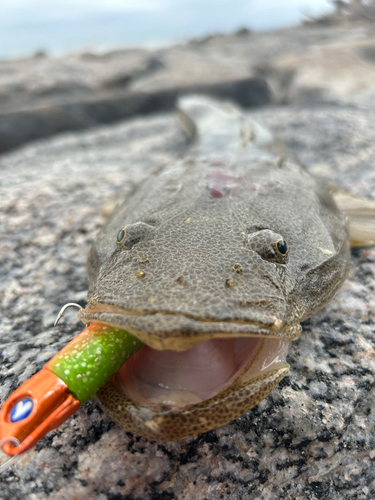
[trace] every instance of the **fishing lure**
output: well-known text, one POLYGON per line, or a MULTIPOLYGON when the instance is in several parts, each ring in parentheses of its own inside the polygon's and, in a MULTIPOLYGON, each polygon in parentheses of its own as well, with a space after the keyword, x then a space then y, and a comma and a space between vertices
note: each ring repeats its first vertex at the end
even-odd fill
MULTIPOLYGON (((99 323, 92 323, 68 344, 45 365, 42 370, 21 385, 4 403, 0 412, 0 446, 7 455, 12 456, 25 452, 33 446, 50 431, 57 428, 95 394, 143 344, 136 338, 124 330, 107 326, 99 323)), ((56 322, 62 316, 61 312, 56 322)))

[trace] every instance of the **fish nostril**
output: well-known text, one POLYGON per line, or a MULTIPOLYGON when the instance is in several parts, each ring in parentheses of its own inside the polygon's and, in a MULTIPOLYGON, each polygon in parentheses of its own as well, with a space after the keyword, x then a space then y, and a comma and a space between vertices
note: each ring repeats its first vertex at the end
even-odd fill
POLYGON ((175 281, 175 282, 184 287, 187 288, 189 287, 189 284, 185 277, 181 275, 175 281))
POLYGON ((233 265, 232 270, 238 274, 241 274, 243 271, 241 264, 237 263, 233 265))

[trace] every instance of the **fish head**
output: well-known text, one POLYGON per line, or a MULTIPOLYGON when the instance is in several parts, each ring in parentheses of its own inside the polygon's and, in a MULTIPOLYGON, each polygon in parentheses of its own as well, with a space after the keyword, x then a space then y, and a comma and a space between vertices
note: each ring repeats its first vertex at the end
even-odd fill
POLYGON ((154 439, 177 439, 202 432, 226 423, 261 401, 289 370, 286 358, 289 342, 298 337, 301 331, 300 322, 324 305, 338 289, 347 274, 349 249, 345 222, 327 191, 296 165, 280 166, 269 160, 239 163, 229 169, 211 161, 186 161, 148 180, 132 197, 116 210, 100 234, 91 250, 88 263, 90 286, 87 308, 78 314, 85 323, 95 321, 125 329, 145 344, 98 393, 101 403, 113 418, 126 429, 154 439))

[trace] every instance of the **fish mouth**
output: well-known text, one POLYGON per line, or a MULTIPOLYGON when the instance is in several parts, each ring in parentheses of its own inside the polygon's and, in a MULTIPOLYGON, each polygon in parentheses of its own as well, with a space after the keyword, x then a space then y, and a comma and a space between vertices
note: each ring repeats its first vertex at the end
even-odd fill
POLYGON ((144 406, 159 406, 182 410, 186 407, 208 401, 231 387, 248 382, 271 371, 287 367, 286 358, 289 342, 284 340, 258 337, 248 338, 222 338, 206 340, 185 351, 156 350, 146 345, 131 357, 113 377, 112 382, 115 387, 137 405, 144 406))
POLYGON ((268 373, 287 368, 286 357, 290 340, 299 336, 300 325, 277 330, 274 323, 268 326, 254 323, 245 325, 240 323, 206 321, 179 315, 168 315, 158 312, 152 315, 138 312, 135 314, 113 305, 98 303, 90 305, 78 314, 80 319, 86 323, 94 321, 125 329, 146 344, 130 358, 111 379, 111 384, 136 405, 140 407, 160 407, 178 410, 197 405, 216 397, 232 387, 244 385, 268 373), (149 327, 152 322, 152 332, 149 327))

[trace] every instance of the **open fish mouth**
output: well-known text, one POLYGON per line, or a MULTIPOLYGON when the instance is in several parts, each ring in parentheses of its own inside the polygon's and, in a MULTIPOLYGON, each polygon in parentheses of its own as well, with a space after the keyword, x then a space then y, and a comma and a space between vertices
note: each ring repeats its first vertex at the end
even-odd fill
POLYGON ((166 407, 180 410, 209 400, 235 386, 244 385, 268 373, 287 368, 286 357, 290 340, 299 336, 299 327, 277 331, 274 325, 246 324, 223 322, 202 321, 178 315, 164 315, 157 313, 152 316, 153 326, 150 333, 150 315, 140 313, 132 314, 118 307, 106 304, 97 303, 78 313, 84 322, 96 321, 125 329, 146 344, 126 362, 111 380, 112 385, 138 406, 166 407), (157 325, 165 328, 158 331, 157 325))
POLYGON ((115 327, 124 329, 145 343, 96 394, 99 403, 110 417, 125 430, 155 440, 176 440, 199 434, 224 425, 241 415, 264 399, 288 372, 289 368, 286 359, 289 342, 300 335, 301 325, 286 326, 271 320, 269 326, 259 322, 243 324, 238 322, 201 320, 185 315, 138 311, 134 313, 113 305, 91 302, 86 309, 79 311, 78 316, 84 323, 99 322, 115 327))
POLYGON ((185 351, 157 350, 145 345, 127 361, 113 378, 113 384, 130 399, 136 404, 146 406, 165 406, 182 409, 190 405, 195 405, 211 399, 232 386, 249 381, 263 375, 267 372, 286 367, 286 358, 289 342, 284 340, 271 338, 254 337, 250 338, 241 338, 213 339, 207 340, 185 351))

